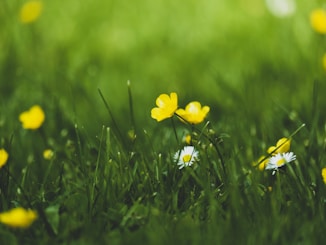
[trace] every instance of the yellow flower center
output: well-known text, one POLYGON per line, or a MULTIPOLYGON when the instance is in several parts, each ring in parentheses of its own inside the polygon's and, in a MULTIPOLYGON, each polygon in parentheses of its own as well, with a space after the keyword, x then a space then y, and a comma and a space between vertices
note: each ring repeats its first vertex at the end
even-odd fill
POLYGON ((284 165, 286 161, 284 158, 280 158, 282 159, 279 159, 276 163, 278 167, 284 165))
POLYGON ((182 159, 184 163, 189 162, 190 162, 191 158, 191 155, 189 154, 185 154, 187 155, 184 155, 182 159))

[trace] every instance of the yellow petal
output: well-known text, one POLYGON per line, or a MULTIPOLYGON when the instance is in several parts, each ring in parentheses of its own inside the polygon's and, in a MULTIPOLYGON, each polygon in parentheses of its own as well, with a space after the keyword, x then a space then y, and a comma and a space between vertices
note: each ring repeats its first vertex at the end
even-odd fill
POLYGON ((288 152, 290 150, 291 140, 286 138, 281 138, 276 144, 277 149, 277 153, 281 153, 288 152))
POLYGON ((7 161, 9 156, 5 149, 0 149, 0 168, 4 166, 5 165, 7 161))
POLYGON ((27 228, 28 227, 35 221, 37 217, 37 213, 35 211, 31 210, 26 210, 20 207, 17 207, 6 212, 0 213, 0 222, 11 227, 23 228, 27 228))
POLYGON ((274 155, 275 151, 274 153, 276 147, 274 146, 270 146, 267 151, 268 154, 272 154, 273 153, 274 155))
POLYGON ((202 111, 205 115, 205 117, 210 110, 210 107, 206 106, 205 105, 202 109, 202 111))
POLYGON ((152 118, 157 120, 158 122, 168 118, 171 117, 172 117, 173 113, 171 116, 171 114, 166 112, 167 111, 160 109, 162 108, 153 108, 151 111, 151 116, 152 118))
POLYGON ((156 105, 159 107, 164 107, 168 102, 169 104, 170 98, 167 94, 161 94, 156 100, 156 105))
POLYGON ((267 156, 262 156, 258 159, 257 163, 258 161, 258 168, 260 171, 264 171, 267 164, 269 160, 270 159, 265 157, 267 156))
POLYGON ((313 29, 317 32, 321 34, 326 34, 326 11, 323 9, 317 9, 312 12, 311 11, 310 19, 310 23, 313 29))
POLYGON ((177 107, 178 102, 178 98, 176 93, 175 92, 171 92, 173 93, 170 93, 171 103, 177 107))

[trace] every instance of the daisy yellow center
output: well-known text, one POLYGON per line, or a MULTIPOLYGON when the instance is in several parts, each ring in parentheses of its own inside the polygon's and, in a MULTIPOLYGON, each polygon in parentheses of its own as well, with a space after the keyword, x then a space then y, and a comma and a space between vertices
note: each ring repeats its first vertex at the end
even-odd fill
POLYGON ((182 157, 183 162, 186 162, 184 163, 189 162, 190 162, 191 158, 191 155, 189 154, 187 154, 182 157))
POLYGON ((283 158, 280 159, 276 162, 277 166, 280 166, 285 165, 283 164, 287 161, 283 158))

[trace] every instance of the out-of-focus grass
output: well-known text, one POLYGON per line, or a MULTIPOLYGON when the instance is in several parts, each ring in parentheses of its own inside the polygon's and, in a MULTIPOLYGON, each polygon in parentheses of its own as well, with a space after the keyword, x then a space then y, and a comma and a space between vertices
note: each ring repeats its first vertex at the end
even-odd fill
MULTIPOLYGON (((29 204, 41 211, 39 219, 30 229, 22 232, 0 227, 0 240, 5 239, 8 244, 60 243, 65 244, 90 244, 95 242, 115 244, 136 244, 141 242, 149 244, 248 243, 314 244, 322 241, 322 229, 325 218, 325 188, 320 175, 324 157, 325 87, 325 73, 322 68, 321 57, 325 51, 324 38, 313 31, 309 24, 309 11, 318 6, 318 1, 298 2, 296 12, 290 17, 278 18, 270 14, 261 0, 215 1, 211 0, 182 2, 141 0, 137 1, 43 1, 44 7, 40 18, 34 23, 27 25, 20 23, 18 16, 23 1, 4 1, 0 3, 0 108, 0 148, 5 147, 10 153, 7 171, 0 169, 1 190, 6 192, 0 199, 1 209, 29 204), (224 176, 217 155, 206 144, 201 151, 201 165, 198 171, 178 171, 171 159, 180 146, 176 141, 169 121, 158 123, 150 118, 150 110, 159 94, 177 91, 182 108, 189 100, 196 100, 211 107, 209 118, 211 128, 219 135, 227 135, 220 146, 225 160, 228 175, 224 176), (307 125, 293 139, 292 148, 298 159, 286 172, 273 177, 252 167, 251 163, 279 138, 290 134, 303 123, 307 125), (18 120, 18 114, 37 102, 46 111, 46 122, 38 132, 23 131, 18 120), (130 113, 127 84, 130 79, 135 119, 134 126, 130 113), (53 148, 56 154, 52 162, 43 159, 41 153, 47 147, 53 148), (117 123, 116 128, 98 92, 99 87, 117 123), (128 130, 135 128, 137 139, 128 137, 128 130), (29 200, 20 193, 22 187, 29 200), (270 185, 274 187, 272 193, 266 188, 270 185)), ((176 128, 180 138, 190 130, 176 122, 176 128)))
MULTIPOLYGON (((110 103, 119 110, 125 108, 122 101, 126 101, 125 84, 129 79, 132 83, 134 94, 141 98, 136 108, 143 112, 143 103, 154 98, 160 92, 173 90, 198 97, 204 95, 207 100, 224 104, 232 104, 233 98, 226 92, 225 84, 232 89, 247 82, 248 91, 252 85, 262 87, 262 97, 266 97, 263 90, 267 84, 268 93, 274 96, 269 87, 286 94, 293 89, 294 83, 303 92, 316 76, 314 72, 320 68, 316 37, 309 25, 309 13, 314 3, 298 3, 296 15, 283 19, 279 19, 271 15, 260 0, 230 2, 225 1, 211 1, 179 3, 172 1, 139 1, 131 3, 127 1, 111 1, 104 3, 93 1, 44 2, 44 10, 39 20, 31 25, 24 25, 18 22, 19 2, 4 2, 2 10, 2 38, 1 47, 3 51, 1 61, 4 78, 1 87, 7 96, 33 89, 34 98, 53 95, 68 105, 75 101, 76 109, 101 105, 95 88, 99 87, 109 98, 110 103), (89 98, 85 100, 84 89, 89 98), (305 69, 304 73, 296 71, 305 69)), ((23 94, 19 94, 13 97, 25 98, 23 94)), ((146 114, 141 114, 142 119, 146 114)))

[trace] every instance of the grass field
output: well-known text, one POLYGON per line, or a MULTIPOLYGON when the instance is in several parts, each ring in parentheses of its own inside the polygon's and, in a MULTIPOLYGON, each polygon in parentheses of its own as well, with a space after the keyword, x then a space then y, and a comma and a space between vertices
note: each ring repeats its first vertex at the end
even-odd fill
POLYGON ((102 1, 97 0, 37 1, 26 7, 27 0, 3 0, 0 6, 0 244, 10 245, 29 244, 240 244, 323 244, 326 218, 326 177, 321 174, 325 167, 326 125, 326 65, 322 62, 326 49, 326 15, 319 20, 317 27, 311 24, 311 11, 325 7, 325 1, 282 1, 296 6, 272 12, 267 3, 278 1, 242 0, 174 1, 170 0, 102 1), (184 108, 192 100, 209 107, 209 112, 199 124, 186 123, 178 118, 176 109, 164 120, 159 122, 152 117, 151 112, 161 94, 177 93, 179 108, 184 108), (278 154, 293 152, 296 157, 277 170, 259 169, 261 155, 270 162, 285 146, 290 148, 278 154), (179 168, 185 146, 194 146, 196 157, 190 166, 179 168), (8 211, 18 207, 31 211, 36 216, 11 215, 6 223, 8 211), (22 114, 37 104, 42 112, 22 114), (276 144, 281 138, 288 138, 283 145, 276 144), (274 146, 274 151, 266 152, 270 146, 274 146))

